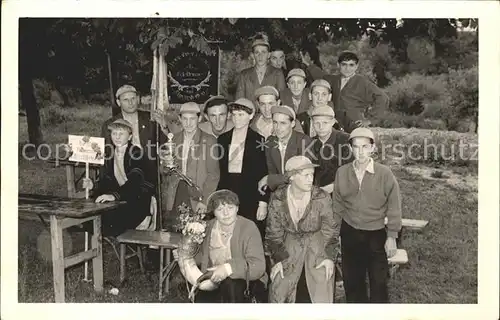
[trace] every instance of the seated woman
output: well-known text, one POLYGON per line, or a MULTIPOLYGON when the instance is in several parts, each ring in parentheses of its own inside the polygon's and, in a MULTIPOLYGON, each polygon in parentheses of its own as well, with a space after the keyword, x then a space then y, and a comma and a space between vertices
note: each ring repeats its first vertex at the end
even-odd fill
POLYGON ((219 283, 219 287, 214 291, 199 291, 196 296, 195 302, 228 303, 245 303, 244 293, 247 279, 251 282, 266 281, 265 260, 262 242, 259 231, 254 223, 248 219, 238 215, 239 203, 238 195, 229 190, 218 190, 211 195, 207 202, 207 210, 214 213, 215 217, 207 223, 206 235, 197 259, 201 261, 201 272, 212 271, 211 281, 219 283))
POLYGON ((270 197, 269 208, 265 242, 267 251, 271 254, 271 261, 272 267, 270 277, 272 281, 269 290, 269 303, 333 303, 333 280, 335 248, 339 233, 339 228, 334 216, 331 197, 323 190, 313 185, 315 165, 307 158, 303 156, 294 156, 287 161, 285 168, 291 184, 279 187, 270 197))
POLYGON ((145 218, 150 212, 150 206, 151 198, 154 193, 154 186, 146 180, 144 173, 146 162, 143 156, 145 153, 137 146, 131 144, 132 134, 132 125, 127 121, 123 119, 118 119, 112 123, 107 127, 111 132, 111 137, 113 146, 106 146, 105 151, 105 162, 103 167, 101 167, 99 183, 93 195, 97 197, 95 202, 100 203, 114 201, 126 201, 126 205, 113 211, 107 212, 102 215, 102 230, 103 236, 116 236, 129 229, 135 229, 145 218))

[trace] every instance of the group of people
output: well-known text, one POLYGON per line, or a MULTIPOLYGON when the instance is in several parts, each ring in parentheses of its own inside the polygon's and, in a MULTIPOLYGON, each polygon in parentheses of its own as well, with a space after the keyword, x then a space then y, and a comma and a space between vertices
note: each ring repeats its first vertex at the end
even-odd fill
POLYGON ((388 302, 388 258, 396 253, 396 239, 401 228, 401 197, 397 180, 388 167, 374 161, 371 155, 375 149, 375 135, 367 127, 363 112, 368 105, 387 103, 387 98, 377 86, 355 72, 359 61, 353 52, 344 52, 339 57, 340 76, 328 76, 312 63, 307 53, 302 55, 304 64, 316 79, 308 86, 306 70, 294 67, 284 78, 283 71, 270 65, 270 44, 264 39, 256 39, 252 45, 255 66, 241 72, 234 102, 223 96, 210 97, 202 106, 193 102, 184 103, 179 110, 180 129, 158 109, 151 113, 138 110, 138 97, 135 87, 124 85, 116 93, 116 101, 122 112, 103 124, 102 135, 111 145, 105 152, 114 156, 106 158, 94 196, 97 202, 126 200, 127 208, 103 215, 103 235, 117 235, 128 229, 134 229, 150 214, 155 198, 162 196, 166 205, 160 209, 165 221, 174 222, 177 214, 176 207, 182 203, 188 204, 193 210, 213 215, 209 222, 199 261, 203 272, 212 271, 211 279, 220 285, 215 292, 200 292, 197 297, 198 302, 243 302, 247 279, 264 300, 272 303, 293 302, 332 303, 337 253, 341 251, 341 262, 347 302, 388 302), (187 182, 172 175, 161 174, 163 168, 157 166, 156 157, 144 157, 157 154, 156 143, 163 144, 168 133, 173 133, 175 148, 173 156, 179 169, 199 189, 200 197, 193 197, 187 182), (155 194, 159 171, 163 188, 162 195, 155 194), (366 283, 366 273, 369 279, 369 297, 366 283))

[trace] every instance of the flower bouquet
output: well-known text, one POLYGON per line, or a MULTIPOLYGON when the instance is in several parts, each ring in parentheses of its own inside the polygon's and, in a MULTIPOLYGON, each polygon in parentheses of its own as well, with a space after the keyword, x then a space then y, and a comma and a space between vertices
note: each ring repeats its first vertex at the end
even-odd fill
POLYGON ((181 273, 192 286, 191 290, 189 294, 189 297, 193 302, 195 293, 197 289, 208 291, 216 290, 217 285, 210 280, 198 281, 203 274, 199 269, 195 261, 195 257, 206 235, 206 227, 205 214, 192 211, 190 207, 183 203, 178 207, 179 217, 176 229, 182 233, 181 240, 178 249, 178 263, 181 273))

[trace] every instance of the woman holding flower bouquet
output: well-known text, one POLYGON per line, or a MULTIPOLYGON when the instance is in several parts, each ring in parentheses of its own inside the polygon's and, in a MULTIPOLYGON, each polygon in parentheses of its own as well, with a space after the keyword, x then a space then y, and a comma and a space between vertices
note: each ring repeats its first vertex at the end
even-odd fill
MULTIPOLYGON (((198 291, 195 302, 226 303, 242 303, 246 301, 244 292, 247 287, 247 281, 252 282, 260 280, 265 281, 265 261, 262 241, 259 231, 254 222, 237 214, 240 203, 237 195, 232 191, 223 189, 215 192, 207 199, 207 210, 214 213, 215 218, 208 221, 205 232, 206 236, 201 245, 200 251, 196 258, 197 262, 201 263, 201 272, 211 272, 210 279, 219 286, 215 291, 198 291)), ((175 253, 176 259, 179 253, 175 253)))

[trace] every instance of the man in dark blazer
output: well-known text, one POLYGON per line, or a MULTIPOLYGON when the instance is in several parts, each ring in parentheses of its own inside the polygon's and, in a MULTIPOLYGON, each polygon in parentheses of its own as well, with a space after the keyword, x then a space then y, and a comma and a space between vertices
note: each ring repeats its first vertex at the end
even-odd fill
POLYGON ((269 64, 269 55, 270 43, 265 39, 256 39, 252 44, 252 51, 255 61, 255 66, 242 70, 238 78, 235 99, 245 98, 253 102, 254 98, 254 94, 256 89, 262 86, 269 85, 274 87, 279 91, 285 89, 285 79, 282 70, 276 68, 269 64))
POLYGON ((371 106, 378 111, 388 108, 389 98, 380 88, 364 75, 360 75, 356 73, 358 67, 359 59, 355 53, 348 51, 344 51, 339 55, 338 62, 338 66, 340 70, 340 74, 330 75, 326 74, 323 70, 310 61, 307 55, 302 55, 302 62, 307 65, 310 72, 315 79, 325 79, 330 83, 332 90, 333 103, 335 108, 335 112, 346 132, 351 132, 355 127, 366 126, 370 123, 365 117, 365 112, 367 108, 371 106))
POLYGON ((290 70, 287 76, 287 88, 286 88, 280 92, 280 98, 283 105, 287 105, 293 107, 296 114, 298 115, 308 110, 310 106, 311 102, 309 96, 309 89, 306 88, 306 75, 304 70, 297 68, 290 70))
POLYGON ((314 155, 312 148, 312 141, 310 137, 293 129, 295 125, 296 116, 293 108, 286 106, 277 106, 272 109, 275 133, 267 139, 265 147, 268 175, 259 181, 259 189, 262 194, 267 189, 274 191, 278 186, 287 182, 288 180, 285 174, 284 166, 287 160, 292 157, 298 155, 302 155, 314 160, 314 155))

